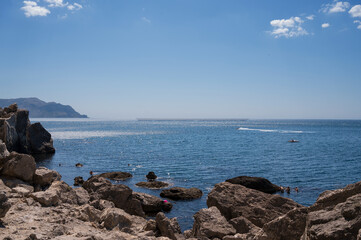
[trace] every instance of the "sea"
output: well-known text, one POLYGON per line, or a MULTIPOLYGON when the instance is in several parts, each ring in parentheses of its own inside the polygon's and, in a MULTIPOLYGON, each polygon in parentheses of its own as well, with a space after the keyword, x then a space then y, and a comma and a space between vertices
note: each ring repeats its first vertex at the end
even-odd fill
POLYGON ((41 157, 37 158, 37 165, 58 171, 65 182, 72 186, 75 177, 80 176, 88 180, 91 170, 95 174, 112 171, 124 171, 132 173, 133 179, 113 183, 127 185, 135 191, 148 193, 159 197, 161 190, 153 190, 137 187, 135 183, 146 180, 145 175, 150 171, 154 171, 160 181, 168 182, 171 186, 200 188, 203 192, 203 198, 191 201, 170 201, 174 204, 172 211, 166 214, 170 218, 176 216, 183 231, 192 228, 194 214, 202 208, 206 208, 207 195, 216 184, 231 178, 244 175, 268 178, 274 184, 292 188, 290 194, 280 194, 306 206, 312 205, 320 194, 326 190, 336 189, 361 180, 361 121, 355 120, 191 120, 143 120, 117 121, 94 119, 32 119, 33 122, 39 121, 52 135, 56 152, 53 156, 45 158, 41 157), (75 167, 76 163, 84 164, 81 168, 75 167), (299 191, 292 190, 297 186, 299 191), (291 139, 299 141, 291 143, 291 139))

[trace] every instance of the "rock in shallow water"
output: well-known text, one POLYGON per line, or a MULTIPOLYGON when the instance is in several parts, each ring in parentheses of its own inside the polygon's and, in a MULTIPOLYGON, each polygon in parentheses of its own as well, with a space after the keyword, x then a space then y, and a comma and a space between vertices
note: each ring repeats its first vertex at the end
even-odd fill
POLYGON ((125 172, 106 172, 108 173, 103 173, 96 176, 107 178, 111 180, 119 180, 123 181, 129 178, 133 177, 131 173, 125 172))
POLYGON ((161 197, 163 197, 175 200, 189 200, 196 199, 202 197, 203 194, 201 190, 196 188, 190 188, 174 187, 172 188, 163 190, 160 194, 161 197))
POLYGON ((152 181, 150 182, 139 182, 135 184, 136 186, 141 187, 152 189, 158 189, 168 187, 169 185, 168 183, 159 181, 152 181))
POLYGON ((258 177, 241 176, 230 179, 229 179, 225 181, 233 184, 238 184, 246 187, 249 188, 264 192, 265 193, 271 193, 269 194, 275 193, 281 190, 281 189, 278 185, 273 184, 268 180, 264 178, 258 177))

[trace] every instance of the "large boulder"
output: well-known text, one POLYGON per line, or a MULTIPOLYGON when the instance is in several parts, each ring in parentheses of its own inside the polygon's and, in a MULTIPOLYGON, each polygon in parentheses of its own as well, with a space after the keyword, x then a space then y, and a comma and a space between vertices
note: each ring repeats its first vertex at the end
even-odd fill
POLYGON ((161 197, 163 197, 175 200, 189 200, 196 199, 202 197, 202 193, 203 194, 201 190, 196 188, 187 188, 177 187, 173 187, 173 188, 162 190, 162 192, 160 194, 161 197))
POLYGON ((55 148, 53 146, 53 141, 51 137, 51 135, 39 122, 30 125, 27 130, 28 136, 27 140, 28 140, 30 152, 33 153, 53 153, 55 152, 55 148))
POLYGON ((172 205, 171 203, 167 201, 163 201, 163 200, 155 196, 149 194, 133 192, 133 198, 137 199, 140 201, 143 211, 147 214, 156 213, 162 211, 169 211, 172 209, 172 205))
POLYGON ((245 217, 258 227, 263 227, 264 224, 278 217, 279 217, 296 208, 302 207, 301 205, 295 202, 290 199, 284 198, 278 195, 271 195, 239 185, 226 182, 216 184, 208 196, 207 203, 208 207, 216 206, 227 220, 241 216, 245 217))
POLYGON ((30 194, 30 197, 34 199, 34 200, 38 202, 44 207, 56 206, 59 202, 59 199, 58 192, 57 192, 53 190, 46 190, 48 191, 43 191, 37 192, 30 194))
POLYGON ((0 163, 0 169, 1 167, 0 174, 2 175, 10 177, 14 177, 28 182, 33 180, 33 177, 35 172, 36 166, 34 158, 32 156, 24 154, 19 154, 15 152, 12 152, 7 158, 2 160, 0 163))
POLYGON ((235 228, 229 223, 227 221, 221 214, 219 210, 215 206, 207 209, 202 209, 194 215, 194 223, 192 231, 192 235, 198 239, 207 238, 211 239, 216 238, 222 239, 225 235, 232 235, 236 234, 235 228))
POLYGON ((261 191, 265 193, 269 193, 271 194, 281 190, 281 189, 278 185, 273 184, 268 180, 264 178, 258 177, 241 176, 230 179, 229 179, 225 181, 233 184, 238 184, 246 187, 249 188, 261 191))
POLYGON ((36 169, 33 179, 34 184, 37 184, 41 186, 42 187, 46 186, 50 186, 52 182, 57 181, 58 181, 61 179, 61 175, 56 171, 47 169, 48 168, 42 167, 40 167, 36 169))
POLYGON ((131 178, 133 177, 131 173, 125 172, 106 172, 108 173, 104 173, 97 175, 97 176, 110 179, 110 180, 123 181, 129 178, 131 178))
POLYGON ((10 209, 11 206, 5 193, 5 192, 0 191, 0 218, 4 217, 9 209, 10 209))
POLYGON ((164 213, 160 212, 156 215, 156 227, 159 231, 161 236, 167 237, 173 240, 176 240, 184 238, 183 237, 181 234, 181 230, 176 218, 168 219, 165 215, 164 213))
POLYGON ((100 217, 100 221, 102 226, 109 230, 114 229, 112 228, 118 227, 120 231, 121 230, 125 230, 126 228, 129 232, 129 230, 133 229, 133 231, 139 231, 144 228, 147 222, 145 219, 137 216, 133 216, 127 213, 123 210, 118 208, 108 208, 103 211, 103 212, 100 217))

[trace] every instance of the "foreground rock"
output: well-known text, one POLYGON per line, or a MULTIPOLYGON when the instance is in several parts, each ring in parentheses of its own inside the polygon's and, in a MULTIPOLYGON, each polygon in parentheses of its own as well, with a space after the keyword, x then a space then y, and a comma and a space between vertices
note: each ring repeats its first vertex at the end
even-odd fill
POLYGON ((271 193, 269 194, 275 193, 281 190, 281 189, 278 185, 273 184, 268 180, 264 178, 258 177, 241 176, 230 179, 229 179, 225 181, 233 184, 238 184, 246 187, 249 188, 264 192, 265 193, 271 193))
POLYGON ((147 214, 157 213, 162 211, 169 212, 172 208, 173 207, 172 203, 163 200, 155 196, 149 195, 151 194, 141 193, 133 193, 133 198, 134 198, 140 201, 143 211, 147 214))
POLYGON ((40 123, 31 124, 29 120, 29 112, 26 110, 18 109, 16 104, 13 104, 8 107, 0 111, 0 138, 5 144, 9 152, 15 151, 21 153, 33 154, 44 153, 54 153, 55 151, 51 137, 50 133, 45 130, 40 123))
POLYGON ((156 216, 156 227, 159 231, 161 236, 167 237, 173 240, 177 240, 184 239, 184 238, 181 234, 181 230, 176 218, 169 219, 163 214, 165 213, 158 213, 156 216))
POLYGON ((159 181, 151 181, 149 182, 139 182, 135 184, 136 186, 141 187, 152 189, 159 189, 168 187, 169 185, 168 183, 159 181))
POLYGON ((0 218, 4 217, 9 209, 10 209, 11 206, 5 193, 5 192, 0 191, 0 218))
POLYGON ((34 158, 32 156, 24 154, 19 154, 15 152, 12 152, 9 156, 3 159, 0 159, 0 174, 3 176, 12 177, 20 179, 26 181, 32 181, 35 173, 36 166, 34 158))
POLYGON ((52 182, 57 181, 58 181, 61 179, 61 175, 57 172, 53 170, 50 170, 44 167, 39 167, 35 172, 33 178, 33 179, 34 184, 37 184, 41 186, 42 187, 50 186, 52 182))
POLYGON ((123 181, 129 178, 131 178, 133 177, 131 173, 125 172, 106 172, 108 173, 104 173, 97 175, 97 176, 110 179, 111 180, 123 181))
POLYGON ((163 190, 160 194, 161 197, 163 197, 175 200, 189 200, 196 199, 202 197, 203 194, 201 190, 196 188, 188 188, 190 189, 179 187, 174 187, 172 188, 163 190))

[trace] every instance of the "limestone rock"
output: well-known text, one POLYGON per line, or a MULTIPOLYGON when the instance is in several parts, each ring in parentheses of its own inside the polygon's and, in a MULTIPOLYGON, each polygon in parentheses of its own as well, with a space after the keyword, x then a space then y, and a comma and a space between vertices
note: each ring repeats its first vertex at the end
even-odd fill
POLYGON ((225 181, 233 184, 238 184, 246 187, 249 188, 261 191, 265 193, 276 193, 276 192, 281 190, 281 189, 278 185, 273 184, 268 180, 264 178, 258 177, 241 176, 230 179, 229 179, 225 181))
POLYGON ((38 167, 40 168, 36 169, 33 179, 34 184, 37 184, 41 186, 42 187, 46 186, 50 186, 52 182, 57 181, 58 181, 61 179, 61 175, 56 171, 47 169, 48 168, 42 167, 38 167))
POLYGON ((247 188, 241 185, 233 184, 226 182, 216 184, 208 196, 207 203, 208 207, 216 206, 227 220, 241 216, 245 217, 258 227, 263 227, 264 224, 287 213, 292 209, 302 207, 300 205, 290 199, 284 198, 278 195, 272 195, 264 193, 260 191, 247 188))
POLYGON ((121 180, 123 181, 129 178, 132 178, 133 177, 131 173, 125 172, 106 172, 108 173, 104 173, 97 175, 100 177, 109 178, 107 179, 114 180, 121 180))
POLYGON ((74 191, 76 196, 77 202, 77 204, 82 205, 89 203, 90 198, 89 194, 84 188, 80 187, 79 188, 75 188, 74 191))
POLYGON ((25 181, 32 181, 35 172, 36 166, 34 158, 32 156, 24 154, 19 154, 15 152, 12 152, 9 157, 5 160, 3 161, 1 173, 2 175, 10 177, 14 177, 25 181))
POLYGON ((244 217, 243 216, 239 216, 239 217, 231 219, 229 222, 236 230, 236 232, 241 234, 250 233, 254 234, 260 231, 261 229, 255 225, 250 221, 244 217))
POLYGON ((201 238, 207 238, 211 239, 218 238, 222 239, 225 235, 233 235, 237 233, 233 226, 229 223, 227 221, 221 214, 219 210, 215 206, 207 209, 202 209, 194 215, 194 223, 192 231, 194 237, 201 238))
POLYGON ((98 200, 95 200, 91 202, 90 201, 90 205, 96 208, 96 209, 103 210, 107 208, 114 208, 115 206, 113 202, 106 200, 100 199, 101 200, 97 199, 98 200))
POLYGON ((155 196, 149 194, 143 193, 139 193, 133 192, 133 198, 138 199, 141 203, 142 208, 143 210, 146 214, 151 213, 156 213, 162 211, 170 211, 172 207, 172 204, 169 202, 168 201, 166 202, 159 198, 155 196))
POLYGON ((177 218, 169 219, 161 212, 159 212, 156 216, 156 224, 157 228, 162 236, 167 237, 173 240, 182 239, 181 230, 177 221, 176 219, 177 218))
POLYGON ((88 180, 83 183, 83 188, 87 190, 89 193, 94 192, 95 192, 100 188, 106 186, 110 186, 112 185, 110 181, 105 179, 106 178, 95 176, 93 176, 88 179, 88 180))
POLYGON ((46 190, 48 191, 43 191, 37 192, 30 194, 30 198, 31 197, 45 207, 55 206, 57 205, 59 201, 59 197, 57 192, 55 191, 50 191, 46 190))
POLYGON ((32 124, 28 127, 27 132, 29 146, 31 153, 53 153, 55 152, 55 148, 53 146, 53 141, 51 137, 51 134, 40 124, 42 123, 35 123, 33 124, 32 124))
POLYGON ((161 197, 164 197, 169 198, 175 200, 190 200, 200 198, 202 195, 203 194, 201 190, 196 188, 188 188, 190 189, 179 187, 173 187, 173 188, 162 190, 162 192, 160 194, 161 197))
POLYGON ((157 181, 152 181, 148 182, 139 182, 135 184, 136 186, 141 187, 152 189, 156 189, 165 188, 169 186, 169 184, 165 182, 157 181))

